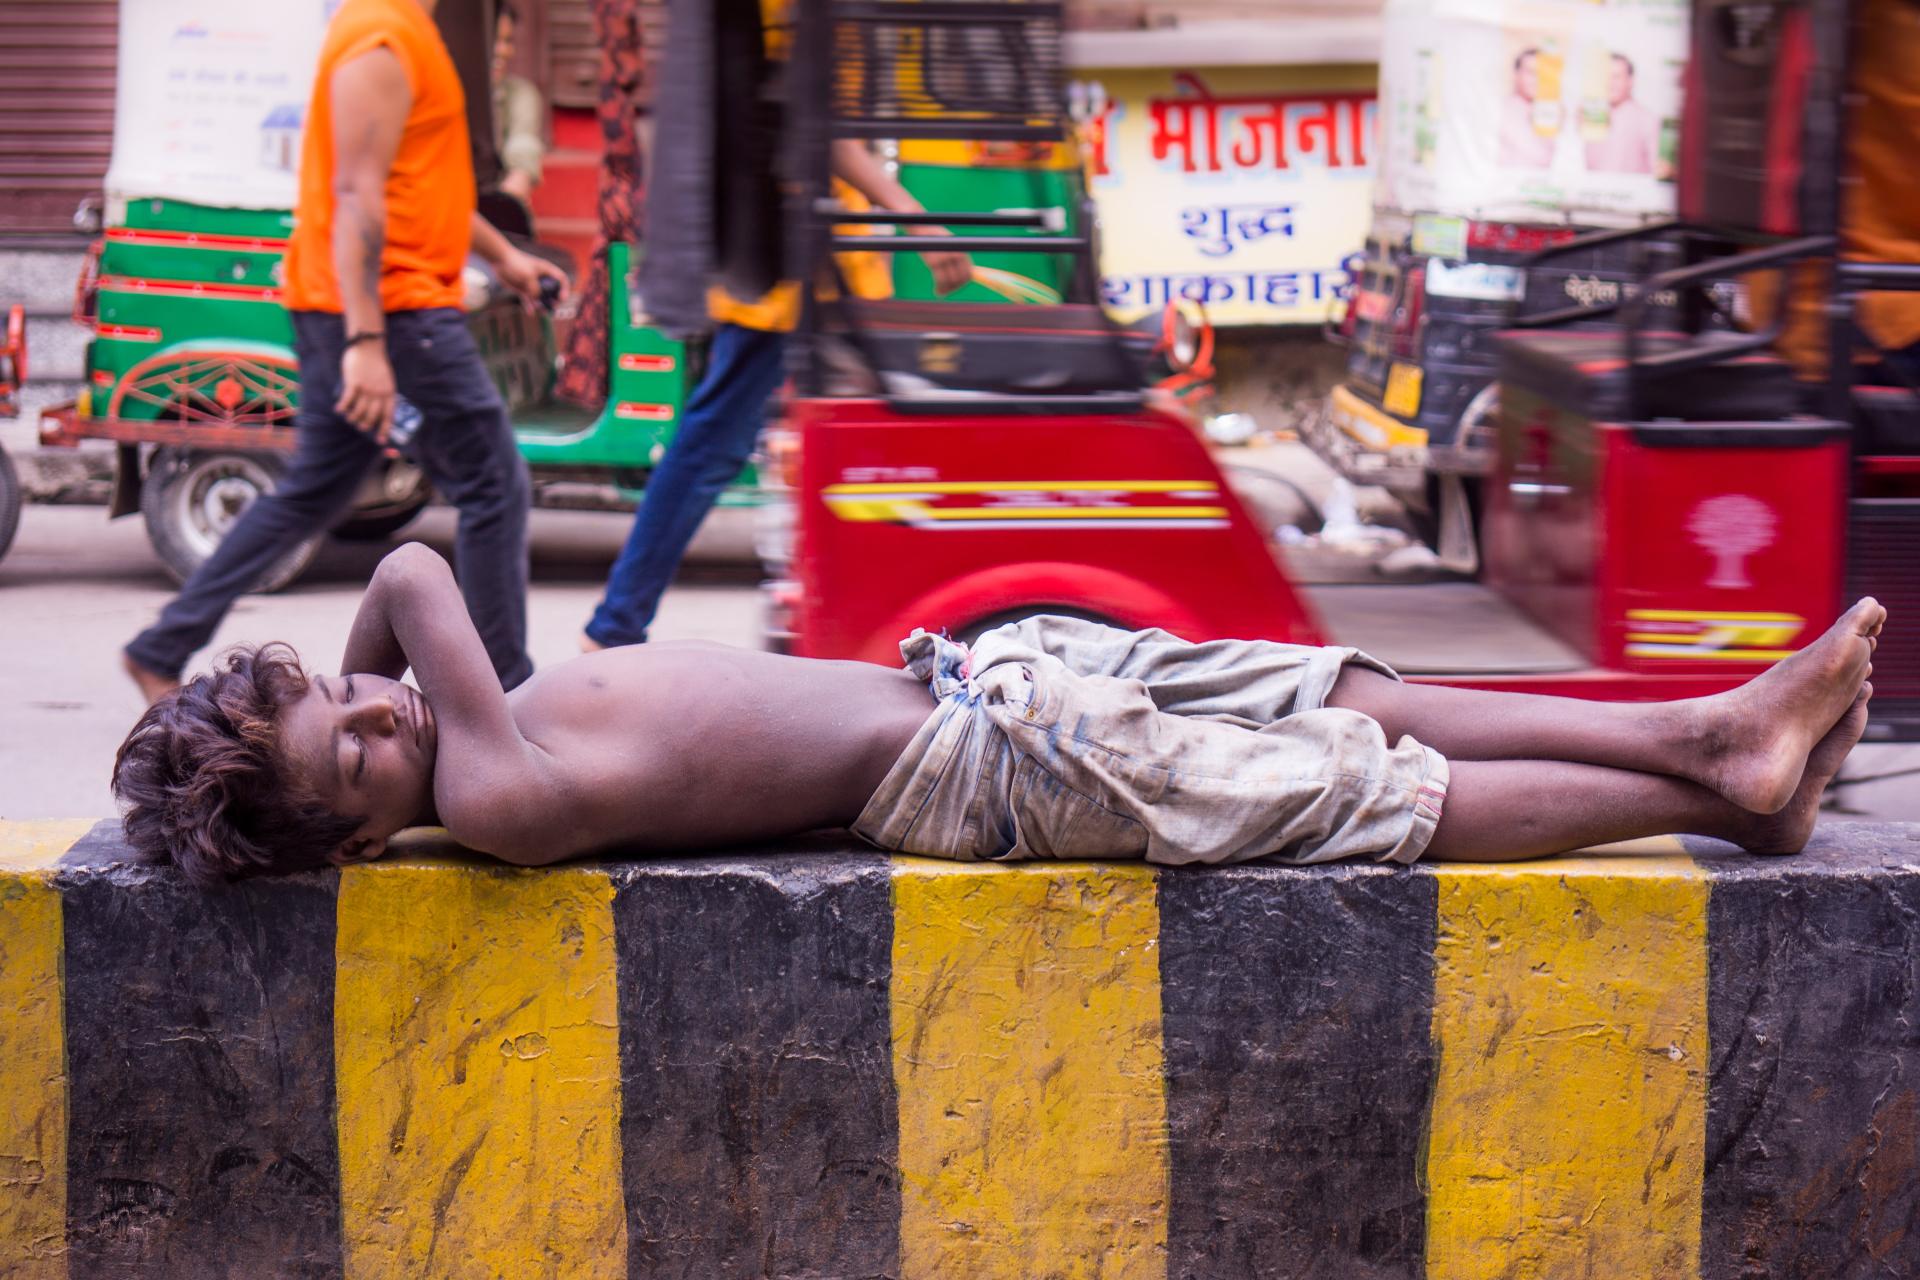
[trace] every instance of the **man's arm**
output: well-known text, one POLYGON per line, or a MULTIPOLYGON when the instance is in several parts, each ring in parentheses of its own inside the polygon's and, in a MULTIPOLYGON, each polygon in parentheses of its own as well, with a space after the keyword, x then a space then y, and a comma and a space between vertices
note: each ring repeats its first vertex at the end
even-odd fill
POLYGON ((452 834, 467 846, 513 862, 545 861, 577 851, 568 839, 551 758, 521 735, 448 563, 429 548, 413 542, 390 553, 376 568, 352 625, 341 666, 342 674, 369 673, 398 678, 410 667, 432 711, 438 732, 434 788, 437 811, 452 834))
MULTIPOLYGON (((883 163, 859 139, 841 139, 833 143, 832 157, 834 173, 880 208, 890 212, 922 212, 923 207, 886 169, 883 163)), ((967 254, 948 250, 926 250, 921 255, 932 273, 938 294, 949 293, 967 283, 972 277, 972 262, 967 254)), ((939 236, 948 234, 945 228, 936 225, 908 228, 910 235, 939 236)))
POLYGON ((530 301, 539 301, 542 278, 556 279, 560 285, 559 299, 564 299, 570 291, 570 283, 564 271, 547 260, 521 250, 513 244, 476 211, 471 222, 473 251, 489 264, 501 281, 530 301))
POLYGON ((332 248, 348 340, 341 362, 341 392, 334 408, 353 425, 385 442, 392 423, 395 383, 385 344, 385 315, 379 295, 386 222, 385 188, 411 103, 411 89, 398 55, 383 45, 341 64, 332 75, 334 170, 332 179, 335 201, 332 248))

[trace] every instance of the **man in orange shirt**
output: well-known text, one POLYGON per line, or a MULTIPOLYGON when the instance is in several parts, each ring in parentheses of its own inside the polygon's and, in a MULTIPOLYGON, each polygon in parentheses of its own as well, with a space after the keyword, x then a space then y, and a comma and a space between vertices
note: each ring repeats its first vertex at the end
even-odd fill
POLYGON ((152 626, 126 647, 125 665, 150 701, 175 686, 188 657, 208 642, 228 608, 283 554, 340 518, 393 430, 397 395, 416 405, 422 419, 409 448, 438 491, 461 509, 455 556, 463 597, 502 685, 510 689, 532 674, 524 642, 530 484, 503 405, 464 321, 461 275, 470 250, 485 258, 501 282, 534 300, 545 276, 567 284, 558 269, 512 246, 475 212, 476 196, 463 89, 431 16, 435 0, 345 0, 327 28, 307 117, 294 230, 286 257, 286 293, 300 366, 299 441, 293 464, 276 491, 257 500, 152 626))

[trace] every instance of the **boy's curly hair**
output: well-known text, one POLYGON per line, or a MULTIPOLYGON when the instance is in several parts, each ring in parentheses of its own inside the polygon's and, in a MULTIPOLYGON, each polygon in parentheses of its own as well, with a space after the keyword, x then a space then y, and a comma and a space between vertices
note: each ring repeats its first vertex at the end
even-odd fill
POLYGON ((116 753, 112 790, 123 806, 125 839, 143 863, 178 866, 192 880, 205 886, 253 874, 302 870, 327 865, 328 858, 361 824, 362 819, 335 814, 315 796, 298 793, 287 783, 279 746, 279 712, 306 692, 310 683, 290 645, 273 643, 239 647, 225 654, 212 674, 198 677, 151 705, 116 753))

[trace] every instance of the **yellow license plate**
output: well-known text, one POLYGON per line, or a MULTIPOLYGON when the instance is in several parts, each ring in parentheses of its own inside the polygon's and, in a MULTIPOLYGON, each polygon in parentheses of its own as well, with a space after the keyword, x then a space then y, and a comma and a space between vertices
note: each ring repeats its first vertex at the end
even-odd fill
POLYGON ((1391 366, 1382 405, 1386 411, 1399 417, 1410 419, 1417 415, 1420 402, 1423 374, 1423 370, 1418 366, 1396 363, 1391 366))

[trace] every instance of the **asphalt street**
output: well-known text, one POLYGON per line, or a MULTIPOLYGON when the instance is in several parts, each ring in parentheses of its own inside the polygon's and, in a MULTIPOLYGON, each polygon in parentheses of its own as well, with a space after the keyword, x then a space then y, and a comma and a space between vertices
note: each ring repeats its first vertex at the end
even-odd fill
MULTIPOLYGON (((108 781, 114 750, 141 710, 138 696, 119 666, 118 648, 155 616, 174 588, 146 541, 138 516, 110 523, 100 507, 29 505, 14 547, 0 568, 0 819, 111 815, 108 781)), ((631 520, 625 514, 541 510, 534 513, 530 645, 537 664, 548 665, 569 659, 631 520)), ((390 544, 330 544, 294 587, 274 595, 242 598, 199 663, 202 667, 219 647, 239 641, 286 640, 319 669, 333 670, 363 583, 390 544)), ((723 510, 702 533, 696 561, 666 597, 655 633, 661 638, 702 638, 749 646, 760 642, 749 512, 723 510)), ((1850 815, 1920 820, 1920 778, 1908 777, 1850 789, 1845 798, 1850 815)), ((1849 762, 1849 775, 1883 774, 1920 765, 1920 747, 1861 747, 1849 762)), ((454 513, 432 509, 406 532, 450 555, 454 513)))

